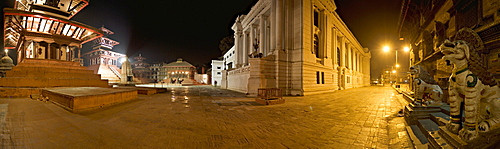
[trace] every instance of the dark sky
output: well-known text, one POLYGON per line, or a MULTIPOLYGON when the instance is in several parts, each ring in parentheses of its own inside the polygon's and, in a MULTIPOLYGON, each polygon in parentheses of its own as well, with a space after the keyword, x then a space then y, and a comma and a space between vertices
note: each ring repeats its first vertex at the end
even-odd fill
MULTIPOLYGON (((133 57, 141 54, 146 57, 148 62, 171 62, 180 57, 194 65, 207 63, 221 55, 218 45, 220 40, 224 37, 233 34, 230 29, 236 15, 247 13, 256 0, 238 0, 234 1, 224 0, 189 0, 185 1, 163 0, 134 1, 130 0, 91 0, 89 5, 71 19, 97 28, 103 25, 116 33, 108 37, 121 43, 112 49, 133 57)), ((401 0, 335 0, 337 7, 337 12, 353 33, 358 39, 362 46, 370 49, 372 53, 371 71, 372 77, 378 77, 383 68, 392 66, 395 62, 395 52, 387 53, 380 52, 384 45, 389 45, 393 49, 397 48, 402 49, 402 42, 398 40, 397 27, 401 4, 401 0)), ((402 68, 407 68, 408 54, 400 51, 398 62, 406 62, 402 68)), ((92 41, 84 45, 84 52, 91 50, 92 41)), ((6 0, 3 5, 11 7, 14 0, 6 0)))

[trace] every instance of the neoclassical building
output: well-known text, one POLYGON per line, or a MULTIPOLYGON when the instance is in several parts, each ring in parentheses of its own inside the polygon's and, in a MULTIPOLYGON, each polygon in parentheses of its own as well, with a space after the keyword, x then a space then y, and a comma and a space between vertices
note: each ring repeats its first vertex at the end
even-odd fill
POLYGON ((281 88, 284 95, 306 95, 365 86, 369 85, 370 77, 370 63, 371 53, 367 48, 363 48, 336 12, 336 6, 333 0, 304 0, 300 1, 274 0, 260 0, 251 8, 250 13, 238 16, 232 28, 235 40, 234 51, 230 53, 231 57, 223 60, 224 68, 221 81, 221 87, 247 93, 251 95, 256 95, 258 88, 281 88))

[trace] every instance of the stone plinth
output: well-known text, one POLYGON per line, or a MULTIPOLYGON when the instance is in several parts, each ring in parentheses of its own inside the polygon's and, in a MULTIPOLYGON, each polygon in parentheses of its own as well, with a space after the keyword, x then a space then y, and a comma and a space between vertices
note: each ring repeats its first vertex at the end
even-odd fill
POLYGON ((41 92, 44 96, 49 97, 49 101, 61 106, 66 109, 73 112, 81 112, 104 107, 128 101, 137 98, 137 90, 133 89, 115 89, 111 88, 89 87, 65 87, 63 88, 59 88, 45 89, 41 92))

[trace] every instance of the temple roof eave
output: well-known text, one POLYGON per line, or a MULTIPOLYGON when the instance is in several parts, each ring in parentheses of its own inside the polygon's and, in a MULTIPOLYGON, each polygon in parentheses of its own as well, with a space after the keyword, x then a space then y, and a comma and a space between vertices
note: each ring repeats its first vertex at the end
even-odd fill
POLYGON ((18 10, 11 8, 4 8, 4 16, 27 16, 31 17, 42 18, 50 20, 68 24, 82 28, 83 28, 91 32, 92 32, 92 34, 84 37, 78 41, 81 41, 81 44, 88 42, 104 35, 104 33, 100 30, 91 26, 78 22, 69 20, 62 18, 49 15, 40 13, 18 10))

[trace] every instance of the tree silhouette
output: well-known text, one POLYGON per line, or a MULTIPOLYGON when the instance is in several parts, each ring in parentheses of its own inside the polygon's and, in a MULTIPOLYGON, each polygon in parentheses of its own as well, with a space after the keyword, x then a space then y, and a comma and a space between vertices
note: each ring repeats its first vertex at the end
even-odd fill
POLYGON ((223 56, 223 54, 224 54, 228 51, 234 46, 234 36, 232 35, 228 36, 227 36, 221 39, 219 44, 219 48, 221 51, 223 56))

